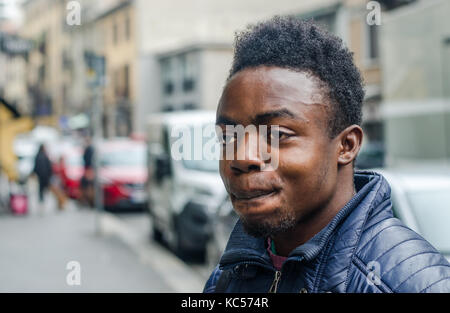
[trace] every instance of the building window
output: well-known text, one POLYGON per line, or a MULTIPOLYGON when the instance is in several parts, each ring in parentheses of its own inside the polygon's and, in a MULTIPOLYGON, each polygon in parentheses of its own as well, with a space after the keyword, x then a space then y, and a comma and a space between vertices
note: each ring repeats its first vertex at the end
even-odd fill
POLYGON ((169 104, 165 104, 163 107, 162 111, 165 112, 170 112, 174 111, 174 107, 173 106, 169 104))
POLYGON ((195 55, 191 54, 187 54, 180 57, 182 73, 182 81, 183 91, 186 92, 190 92, 194 90, 196 86, 196 80, 195 82, 196 76, 196 66, 197 66, 196 62, 195 55))
POLYGON ((46 77, 46 70, 45 65, 40 65, 38 69, 38 81, 39 81, 43 83, 46 77))
POLYGON ((62 101, 64 105, 63 106, 63 110, 68 108, 69 104, 68 91, 68 87, 65 83, 62 88, 62 101))
POLYGON ((335 33, 335 22, 336 16, 334 12, 332 13, 331 13, 320 15, 313 17, 313 20, 318 24, 330 32, 335 33))
POLYGON ((129 99, 130 97, 130 69, 129 65, 126 65, 114 71, 114 88, 115 96, 121 98, 125 99, 129 99))
POLYGON ((383 6, 385 10, 392 10, 404 5, 408 5, 418 0, 379 0, 379 1, 383 6))
POLYGON ((114 70, 113 74, 114 86, 114 91, 115 97, 118 97, 120 94, 120 71, 118 70, 114 70))
POLYGON ((128 42, 131 38, 131 23, 130 18, 131 17, 127 16, 125 22, 125 33, 126 39, 128 42))
POLYGON ((174 93, 175 89, 175 85, 174 68, 173 63, 171 59, 165 59, 161 61, 161 66, 162 84, 163 94, 166 95, 171 95, 174 93))
POLYGON ((183 109, 186 110, 194 110, 196 109, 196 105, 193 103, 187 103, 183 105, 183 109))
POLYGON ((71 70, 72 68, 72 61, 70 57, 69 53, 66 49, 64 50, 63 50, 61 59, 62 63, 62 68, 65 70, 71 70))
POLYGON ((130 68, 129 70, 129 65, 125 65, 123 71, 124 79, 123 94, 124 98, 129 99, 130 95, 130 91, 129 76, 130 76, 129 74, 130 68))
POLYGON ((340 4, 335 4, 337 5, 333 5, 325 7, 305 13, 297 15, 297 18, 304 20, 308 20, 312 19, 316 24, 332 33, 336 33, 336 16, 339 9, 340 4))
POLYGON ((379 51, 378 30, 378 26, 376 25, 371 25, 373 26, 368 26, 368 30, 367 49, 367 56, 369 60, 373 60, 378 59, 379 55, 379 51))
POLYGON ((442 43, 442 67, 441 65, 443 76, 443 89, 442 93, 444 98, 450 98, 450 36, 446 38, 445 38, 442 43))
POLYGON ((171 95, 174 91, 174 86, 173 82, 169 81, 168 81, 164 83, 164 93, 168 95, 171 95))
POLYGON ((118 27, 116 23, 114 23, 113 28, 113 42, 115 46, 118 42, 118 27))

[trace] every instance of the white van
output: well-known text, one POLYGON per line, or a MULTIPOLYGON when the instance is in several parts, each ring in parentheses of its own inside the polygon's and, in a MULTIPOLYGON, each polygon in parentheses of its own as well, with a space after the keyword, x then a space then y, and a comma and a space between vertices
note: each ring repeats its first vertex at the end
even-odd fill
POLYGON ((154 239, 158 241, 164 241, 175 251, 182 256, 187 256, 197 253, 204 254, 207 243, 212 233, 211 219, 225 195, 226 192, 220 177, 218 168, 219 164, 218 159, 212 160, 207 160, 203 158, 196 160, 175 157, 173 148, 182 136, 175 130, 190 129, 192 134, 189 147, 184 147, 180 150, 191 148, 192 156, 195 151, 203 150, 207 141, 215 140, 215 147, 219 148, 215 133, 206 135, 200 131, 201 138, 194 134, 195 130, 204 129, 214 127, 215 121, 215 111, 184 111, 180 112, 161 113, 149 116, 147 127, 148 149, 148 173, 149 212, 153 222, 152 229, 154 239))

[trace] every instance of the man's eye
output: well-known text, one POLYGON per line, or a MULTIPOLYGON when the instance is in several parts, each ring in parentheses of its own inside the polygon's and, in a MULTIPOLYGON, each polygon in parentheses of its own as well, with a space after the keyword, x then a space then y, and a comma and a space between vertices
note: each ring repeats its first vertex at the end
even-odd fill
POLYGON ((222 144, 224 145, 228 145, 234 143, 236 140, 235 134, 227 135, 229 134, 222 134, 224 135, 220 138, 219 138, 222 144))
POLYGON ((278 129, 271 129, 270 132, 269 137, 271 141, 274 140, 282 140, 289 137, 291 135, 286 132, 284 132, 278 129))

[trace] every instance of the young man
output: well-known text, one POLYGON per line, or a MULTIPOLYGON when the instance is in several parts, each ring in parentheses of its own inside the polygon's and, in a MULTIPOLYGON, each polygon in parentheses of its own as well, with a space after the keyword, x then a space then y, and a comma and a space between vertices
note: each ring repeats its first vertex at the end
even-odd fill
POLYGON ((217 110, 217 125, 221 127, 223 135, 223 153, 233 145, 235 155, 244 149, 245 157, 220 160, 220 173, 233 205, 240 218, 231 235, 226 250, 205 286, 204 292, 450 292, 450 265, 442 255, 424 239, 393 217, 390 198, 390 187, 381 175, 371 172, 354 172, 353 164, 362 143, 361 112, 364 94, 361 76, 352 59, 352 55, 338 38, 322 30, 312 23, 289 18, 276 17, 268 21, 251 27, 237 36, 233 65, 217 110), (239 143, 234 135, 227 133, 226 125, 265 125, 276 128, 275 136, 277 140, 278 166, 267 171, 268 160, 263 160, 255 145, 247 145, 250 135, 239 143))

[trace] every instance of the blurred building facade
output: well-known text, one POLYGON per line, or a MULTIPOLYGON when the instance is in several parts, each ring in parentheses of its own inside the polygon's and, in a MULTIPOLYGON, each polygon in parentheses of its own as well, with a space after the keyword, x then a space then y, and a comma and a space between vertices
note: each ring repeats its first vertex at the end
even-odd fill
POLYGON ((420 1, 388 13, 385 17, 381 35, 382 41, 382 51, 381 56, 383 71, 383 115, 386 122, 386 143, 389 164, 395 165, 410 161, 424 160, 450 162, 450 1, 444 0, 420 1))
POLYGON ((27 51, 29 48, 29 43, 21 38, 18 34, 21 18, 19 6, 13 1, 0 0, 0 68, 2 71, 2 75, 0 75, 0 96, 8 100, 13 106, 16 106, 22 112, 27 114, 29 107, 25 80, 27 59, 27 51))
MULTIPOLYGON (((121 0, 106 0, 97 2, 86 0, 77 1, 80 5, 80 24, 68 24, 67 19, 73 7, 68 6, 70 1, 62 0, 28 0, 23 3, 24 22, 21 28, 21 36, 30 40, 35 44, 28 57, 26 82, 33 109, 32 115, 36 118, 54 126, 61 126, 59 122, 68 117, 83 113, 91 116, 93 95, 86 76, 85 52, 93 52, 105 56, 108 52, 108 57, 113 61, 114 55, 104 39, 104 18, 121 0)), ((105 102, 109 105, 108 88, 105 92, 105 102)))
POLYGON ((47 119, 49 124, 57 126, 57 118, 68 113, 66 104, 68 100, 67 90, 71 83, 71 75, 67 56, 70 48, 70 43, 68 35, 64 28, 65 6, 65 1, 39 0, 29 0, 24 3, 24 22, 21 28, 21 35, 34 43, 34 48, 29 54, 27 72, 27 83, 33 109, 32 114, 36 119, 47 119))
POLYGON ((136 99, 136 86, 135 77, 138 55, 137 55, 135 22, 135 7, 133 1, 123 1, 117 3, 113 6, 101 14, 93 21, 95 29, 100 33, 101 42, 97 50, 99 54, 104 56, 106 61, 106 77, 108 78, 104 93, 104 108, 105 134, 108 136, 126 136, 130 134, 133 128, 132 121, 134 106, 136 99))
POLYGON ((236 0, 220 1, 199 0, 195 1, 163 1, 135 0, 138 37, 138 45, 139 65, 137 73, 137 95, 134 126, 137 131, 144 131, 146 116, 151 112, 187 109, 215 109, 232 62, 232 47, 235 31, 244 29, 249 24, 269 18, 274 15, 291 14, 304 11, 329 3, 329 0, 282 0, 275 2, 264 2, 253 0, 240 1, 236 0))
MULTIPOLYGON (((364 80, 366 95, 363 107, 363 126, 365 134, 365 142, 374 143, 382 143, 384 140, 384 119, 381 113, 381 105, 383 100, 382 77, 383 69, 381 63, 380 48, 381 32, 382 26, 374 24, 370 25, 367 20, 370 12, 375 7, 367 5, 369 1, 361 0, 344 0, 342 1, 333 1, 317 6, 314 10, 299 12, 298 17, 305 19, 313 19, 327 29, 339 36, 354 54, 354 61, 356 65, 360 70, 364 80)), ((391 11, 415 2, 414 0, 389 0, 387 1, 378 1, 382 21, 385 14, 391 11)))
POLYGON ((0 77, 0 96, 6 99, 23 114, 29 114, 31 110, 31 105, 29 99, 26 81, 27 71, 28 52, 31 46, 30 42, 20 37, 14 32, 1 31, 1 26, 0 29, 0 69, 2 70, 2 74, 0 77))
POLYGON ((232 50, 229 43, 222 44, 216 43, 203 43, 201 44, 195 44, 171 51, 168 51, 160 54, 158 59, 160 67, 161 79, 161 110, 165 111, 202 109, 207 110, 215 110, 221 93, 225 78, 227 77, 232 58, 232 50))
MULTIPOLYGON (((232 60, 232 43, 235 30, 245 29, 248 24, 279 14, 289 14, 305 19, 313 19, 332 32, 340 36, 353 52, 356 65, 360 68, 365 82, 366 96, 363 109, 364 121, 364 129, 367 141, 381 143, 384 139, 384 121, 380 112, 382 100, 382 71, 380 62, 379 25, 369 25, 367 21, 368 9, 366 0, 326 0, 322 1, 288 1, 260 6, 256 1, 229 1, 225 4, 221 2, 200 2, 195 9, 205 13, 200 15, 187 6, 175 11, 168 9, 168 2, 157 9, 164 10, 164 21, 152 16, 162 11, 150 9, 151 1, 137 1, 138 14, 145 14, 148 18, 137 18, 138 23, 143 23, 139 50, 141 57, 145 57, 138 82, 144 84, 139 90, 139 97, 136 112, 143 112, 142 116, 154 111, 190 108, 215 108, 232 60), (211 88, 217 91, 214 101, 203 104, 200 96, 196 102, 189 99, 195 96, 194 92, 189 95, 182 91, 181 83, 167 84, 168 80, 179 80, 183 75, 183 67, 191 68, 199 84, 198 88, 202 90, 202 82, 209 82, 213 74, 207 79, 201 78, 208 75, 208 71, 221 77, 214 85, 211 83, 203 89, 211 88), (225 49, 217 57, 217 65, 204 67, 200 57, 186 51, 193 46, 208 46, 220 42, 225 49), (177 55, 177 51, 185 51, 185 56, 177 55), (191 26, 186 29, 186 24, 191 26)), ((382 14, 413 2, 413 0, 397 0, 395 1, 379 1, 382 14)), ((137 117, 135 125, 143 125, 137 117)))
MULTIPOLYGON (((430 155, 448 156, 449 145, 443 144, 449 137, 439 137, 440 146, 435 149, 421 136, 421 146, 406 149, 402 144, 411 140, 411 130, 391 128, 404 122, 390 118, 402 111, 401 102, 432 102, 438 116, 447 109, 449 70, 447 35, 448 23, 448 0, 389 0, 379 1, 381 12, 381 26, 368 24, 367 17, 370 11, 365 0, 283 0, 262 5, 258 0, 199 1, 107 0, 99 1, 81 0, 81 25, 68 25, 66 21, 68 10, 66 0, 29 0, 24 3, 24 19, 19 35, 33 42, 34 47, 27 57, 13 60, 0 58, 0 63, 7 64, 13 76, 0 78, 0 86, 8 86, 8 96, 36 116, 53 116, 54 125, 59 117, 84 113, 91 116, 93 99, 86 77, 85 52, 90 51, 106 58, 106 81, 103 94, 103 118, 104 134, 109 137, 127 135, 133 132, 144 132, 147 115, 152 112, 193 109, 215 109, 232 61, 232 46, 235 31, 243 29, 249 24, 277 15, 290 14, 306 19, 311 18, 342 38, 354 54, 354 60, 364 76, 366 95, 363 108, 365 137, 368 142, 382 143, 389 137, 386 148, 394 153, 396 149, 412 156, 417 151, 426 151, 430 155), (428 49, 422 48, 426 39, 428 49)), ((435 131, 444 134, 449 132, 447 118, 438 123, 431 119, 435 131)))
POLYGON ((13 106, 1 97, 0 98, 0 178, 4 173, 9 180, 17 180, 19 176, 16 167, 16 156, 13 149, 13 142, 16 135, 32 130, 33 122, 29 117, 22 116, 18 110, 13 106))
POLYGON ((367 97, 364 109, 366 131, 371 140, 382 141, 382 123, 379 111, 379 104, 381 100, 381 73, 379 64, 377 27, 366 25, 367 9, 365 0, 315 0, 301 1, 289 0, 261 5, 258 0, 238 1, 213 1, 201 0, 194 3, 181 1, 109 0, 94 4, 90 1, 80 1, 82 8, 82 25, 69 27, 65 21, 67 13, 67 0, 29 0, 24 4, 25 18, 22 34, 36 43, 36 49, 31 53, 27 70, 29 87, 36 115, 51 114, 55 116, 71 115, 83 111, 88 112, 91 101, 89 90, 86 86, 83 51, 92 50, 106 58, 106 70, 107 82, 104 93, 104 129, 107 136, 125 135, 133 131, 143 131, 146 114, 163 110, 215 108, 232 60, 232 44, 235 30, 243 29, 250 23, 278 14, 293 14, 303 18, 313 18, 344 39, 355 54, 355 61, 362 71, 366 82, 367 97), (191 75, 188 79, 182 75, 191 75))

